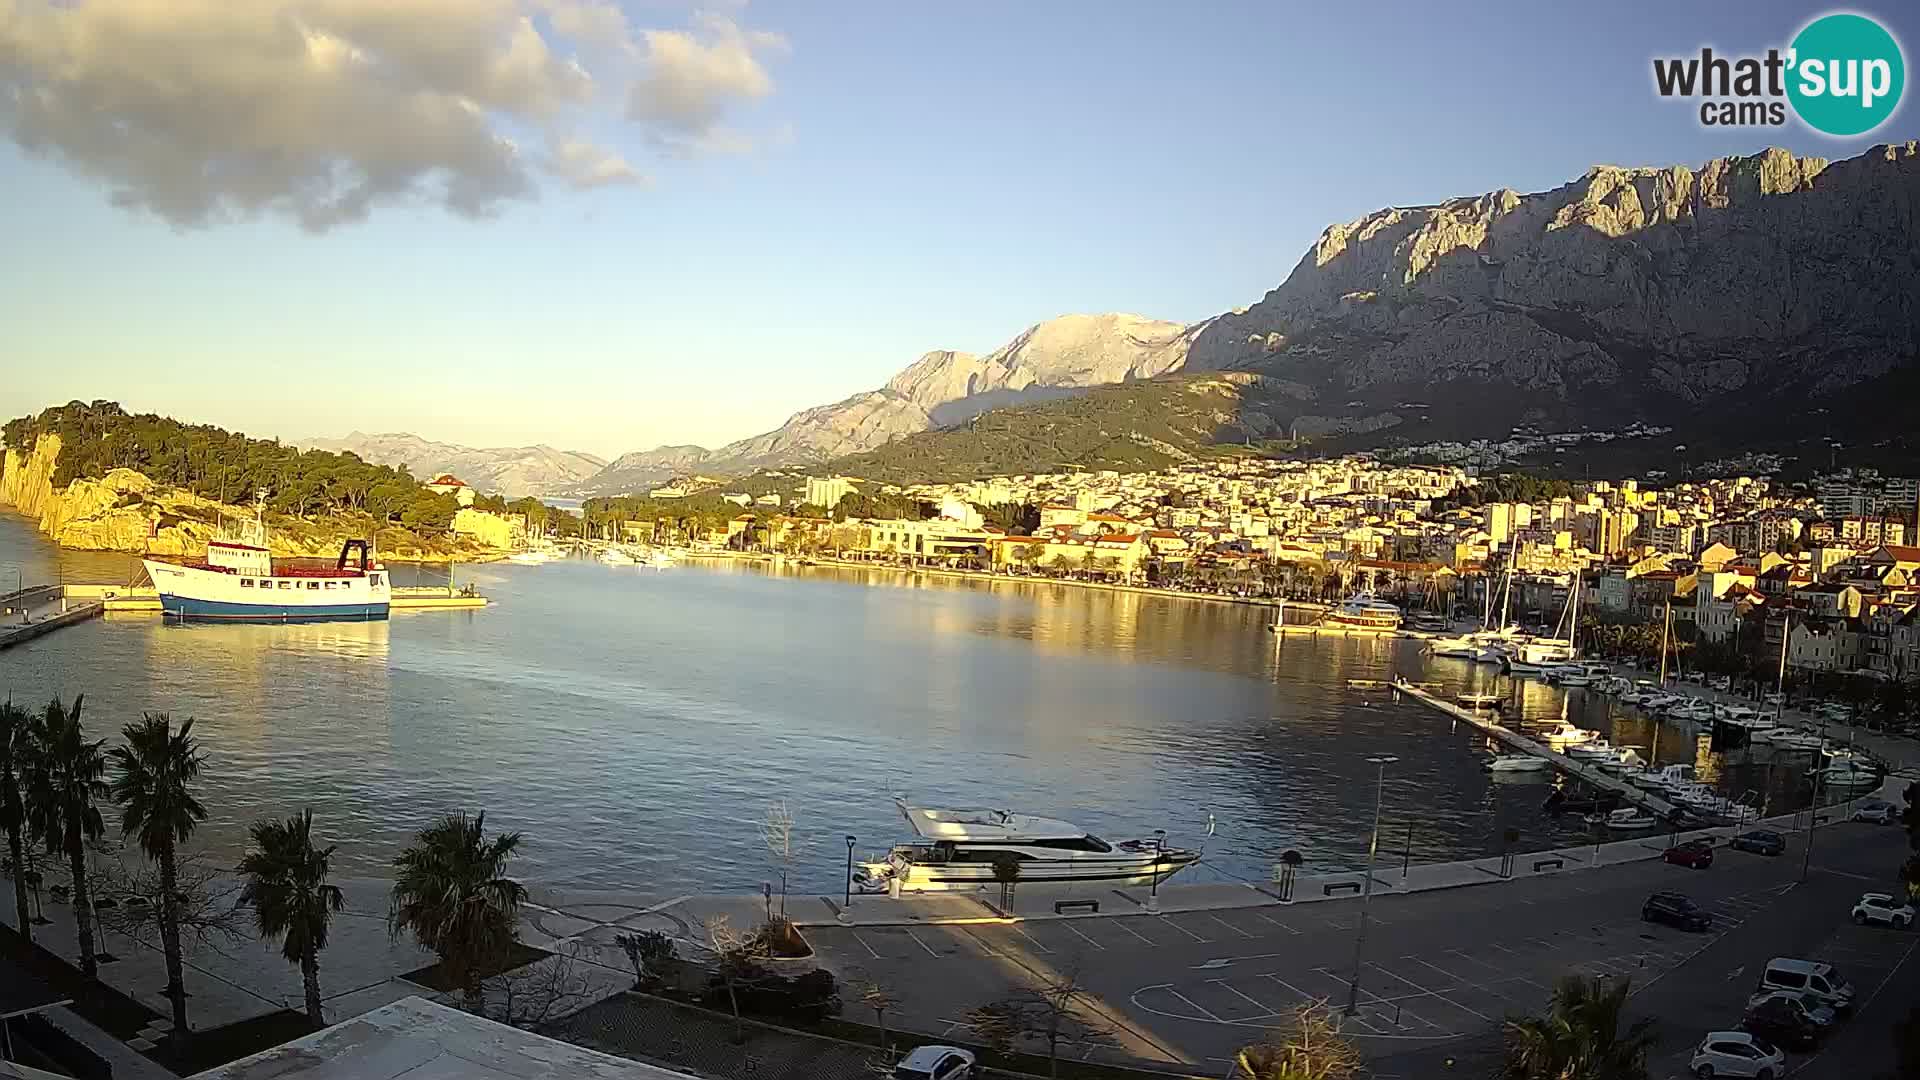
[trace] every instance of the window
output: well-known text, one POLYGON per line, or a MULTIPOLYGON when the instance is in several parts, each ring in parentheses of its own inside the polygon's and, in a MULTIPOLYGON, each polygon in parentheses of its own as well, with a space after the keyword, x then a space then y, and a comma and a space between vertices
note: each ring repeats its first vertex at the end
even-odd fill
POLYGON ((242 588, 250 588, 254 587, 254 580, 249 578, 243 578, 239 581, 242 588))
POLYGON ((369 576, 370 585, 376 588, 381 586, 383 575, 376 573, 369 576))
POLYGON ((336 583, 332 581, 328 581, 324 583, 324 588, 329 591, 336 589, 336 583))
POLYGON ((320 583, 316 581, 310 581, 306 583, 306 588, 311 591, 318 591, 320 588, 320 583))
POLYGON ((1780 986, 1796 988, 1804 988, 1807 984, 1807 978, 1803 973, 1781 970, 1776 970, 1768 973, 1770 981, 1780 986))
POLYGON ((285 590, 293 588, 294 584, 293 582, 286 580, 279 580, 277 583, 277 587, 282 590, 285 590))

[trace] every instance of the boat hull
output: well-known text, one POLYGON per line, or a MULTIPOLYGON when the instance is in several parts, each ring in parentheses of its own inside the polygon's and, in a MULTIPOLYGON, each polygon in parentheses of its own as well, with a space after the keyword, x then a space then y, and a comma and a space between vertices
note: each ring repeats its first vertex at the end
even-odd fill
MULTIPOLYGON (((1041 863, 1024 863, 1014 887, 1038 884, 1053 885, 1088 883, 1105 887, 1144 886, 1165 881, 1198 859, 1197 853, 1169 853, 1157 860, 1071 860, 1052 865, 1041 863)), ((866 891, 884 891, 897 878, 901 892, 974 891, 998 886, 991 863, 946 863, 876 864, 859 869, 854 882, 866 891)))
POLYGON ((390 585, 382 568, 364 573, 316 573, 277 568, 267 577, 263 570, 250 574, 143 559, 166 615, 184 620, 220 622, 259 622, 272 623, 381 620, 389 617, 390 585))
POLYGON ((161 593, 162 611, 167 615, 189 620, 279 622, 320 621, 367 621, 388 619, 389 604, 341 604, 298 606, 286 605, 246 605, 199 599, 161 593))

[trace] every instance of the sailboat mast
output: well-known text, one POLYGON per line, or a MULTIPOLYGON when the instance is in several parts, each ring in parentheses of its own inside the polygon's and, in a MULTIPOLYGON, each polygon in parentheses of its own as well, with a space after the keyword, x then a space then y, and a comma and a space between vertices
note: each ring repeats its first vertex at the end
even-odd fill
POLYGON ((1666 678, 1668 641, 1671 625, 1671 597, 1669 596, 1666 602, 1663 624, 1659 673, 1659 685, 1664 688, 1666 678))

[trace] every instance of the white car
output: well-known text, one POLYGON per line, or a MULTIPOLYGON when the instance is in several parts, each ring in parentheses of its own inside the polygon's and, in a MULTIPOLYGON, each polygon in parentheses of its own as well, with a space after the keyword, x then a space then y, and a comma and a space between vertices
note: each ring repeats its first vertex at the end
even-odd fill
POLYGON ((1705 1080, 1719 1076, 1774 1080, 1784 1072, 1785 1055, 1781 1050, 1765 1040, 1743 1031, 1715 1031, 1707 1034, 1690 1060, 1689 1069, 1695 1076, 1705 1080))
POLYGON ((1861 804, 1850 816, 1849 821, 1885 825, 1892 824, 1899 819, 1894 808, 1886 803, 1861 804))
POLYGON ((1784 695, 1778 692, 1768 692, 1763 699, 1763 704, 1770 707, 1784 705, 1785 700, 1784 695))
POLYGON ((1863 925, 1872 922, 1885 924, 1895 929, 1904 929, 1914 924, 1915 910, 1911 904, 1902 902, 1891 895, 1880 893, 1863 894, 1852 910, 1852 917, 1855 922, 1863 925))
POLYGON ((895 1066, 892 1075, 896 1080, 974 1080, 976 1062, 975 1055, 964 1049, 938 1045, 925 1045, 913 1050, 895 1066))

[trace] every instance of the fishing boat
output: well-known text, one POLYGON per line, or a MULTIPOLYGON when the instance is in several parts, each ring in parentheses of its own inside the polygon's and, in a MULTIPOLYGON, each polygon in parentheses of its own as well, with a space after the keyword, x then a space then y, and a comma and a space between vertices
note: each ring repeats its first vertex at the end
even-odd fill
POLYGON ((197 560, 146 557, 141 560, 159 595, 164 614, 188 620, 281 622, 386 619, 389 614, 391 589, 388 575, 376 558, 371 540, 347 539, 334 564, 274 560, 270 552, 263 506, 255 519, 222 530, 222 537, 209 542, 205 556, 197 560))
POLYGON ((1325 625, 1367 630, 1390 631, 1398 628, 1402 620, 1401 609, 1390 603, 1376 599, 1369 593, 1355 593, 1326 614, 1322 620, 1325 625))
POLYGON ((886 892, 896 885, 908 892, 968 890, 993 886, 997 880, 996 863, 1017 859, 1020 884, 1093 882, 1112 887, 1162 882, 1198 859, 1198 852, 1166 847, 1160 838, 1108 842, 1069 822, 994 809, 940 809, 915 807, 898 798, 894 801, 920 842, 895 845, 883 859, 858 865, 853 883, 864 892, 886 892))

